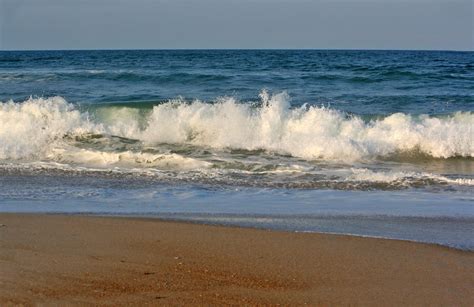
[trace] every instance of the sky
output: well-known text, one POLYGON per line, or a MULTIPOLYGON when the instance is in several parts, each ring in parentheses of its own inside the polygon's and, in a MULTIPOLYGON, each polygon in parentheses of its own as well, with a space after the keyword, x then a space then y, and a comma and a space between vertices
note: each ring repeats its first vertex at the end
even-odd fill
POLYGON ((267 48, 286 49, 373 49, 474 50, 474 0, 171 0, 0 0, 0 50, 101 49, 235 49, 263 49, 267 48))

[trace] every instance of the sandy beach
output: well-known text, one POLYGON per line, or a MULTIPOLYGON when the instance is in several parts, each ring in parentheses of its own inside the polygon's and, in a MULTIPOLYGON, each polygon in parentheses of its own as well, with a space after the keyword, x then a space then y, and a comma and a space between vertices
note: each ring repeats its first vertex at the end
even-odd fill
POLYGON ((218 305, 222 304, 245 305, 444 305, 470 306, 474 305, 474 254, 438 246, 401 241, 322 234, 292 233, 170 222, 153 219, 43 215, 0 214, 0 305, 65 304, 123 305, 134 304, 171 305, 218 305))

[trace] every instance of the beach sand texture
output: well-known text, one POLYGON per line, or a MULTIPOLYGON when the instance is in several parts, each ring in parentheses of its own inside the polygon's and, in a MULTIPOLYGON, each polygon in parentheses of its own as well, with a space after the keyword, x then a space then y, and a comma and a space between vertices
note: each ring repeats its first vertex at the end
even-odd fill
POLYGON ((474 254, 438 246, 401 241, 320 234, 279 232, 172 222, 150 219, 45 215, 0 214, 0 305, 31 304, 156 305, 338 305, 441 305, 474 306, 474 254))

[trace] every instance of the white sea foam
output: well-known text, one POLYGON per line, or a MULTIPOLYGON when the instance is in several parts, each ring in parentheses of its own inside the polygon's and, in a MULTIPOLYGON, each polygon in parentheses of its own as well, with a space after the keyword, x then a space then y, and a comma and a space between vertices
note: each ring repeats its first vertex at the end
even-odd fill
POLYGON ((253 108, 246 104, 239 104, 232 98, 222 99, 218 104, 208 104, 197 101, 189 105, 179 101, 155 106, 148 120, 148 126, 139 135, 140 139, 151 142, 187 143, 218 148, 236 148, 252 150, 261 149, 308 159, 322 159, 350 161, 416 150, 436 158, 445 158, 457 156, 474 157, 474 115, 470 113, 457 113, 449 117, 439 118, 426 116, 414 117, 410 115, 399 113, 367 123, 357 116, 349 118, 339 111, 324 108, 304 106, 296 109, 291 109, 287 95, 283 93, 270 97, 265 92, 262 96, 262 108, 253 108))
POLYGON ((89 121, 87 115, 76 110, 61 97, 55 97, 46 99, 41 98, 35 99, 31 98, 23 103, 16 103, 12 102, 0 103, 0 160, 15 159, 40 159, 44 157, 48 154, 50 149, 63 142, 63 137, 68 134, 73 134, 78 135, 92 132, 99 133, 103 130, 100 125, 94 124, 89 121))
POLYGON ((177 154, 162 154, 138 153, 129 151, 115 152, 106 152, 94 150, 80 149, 71 147, 56 148, 51 150, 48 157, 52 160, 64 163, 77 163, 93 167, 108 167, 112 166, 123 167, 150 167, 162 169, 184 170, 201 169, 210 167, 211 163, 181 156, 177 154))
POLYGON ((352 174, 348 175, 345 180, 350 181, 382 182, 383 183, 403 182, 407 183, 408 180, 431 180, 444 183, 451 184, 471 186, 474 186, 474 179, 466 178, 449 178, 445 176, 430 173, 420 172, 394 171, 393 170, 387 171, 375 171, 368 169, 364 168, 360 169, 353 168, 351 170, 352 174))
MULTIPOLYGON (((349 162, 414 151, 437 158, 462 157, 474 157, 474 116, 471 112, 457 113, 444 117, 415 116, 399 113, 380 119, 367 122, 356 116, 349 117, 336 110, 305 105, 299 108, 290 108, 289 97, 284 93, 271 96, 263 92, 260 106, 239 103, 233 98, 224 98, 213 104, 196 101, 192 103, 177 100, 155 106, 148 114, 134 108, 120 107, 105 107, 96 112, 93 120, 87 112, 81 112, 60 97, 44 98, 33 98, 21 103, 8 102, 0 103, 0 160, 25 159, 56 159, 67 156, 82 162, 88 162, 82 154, 68 152, 72 147, 67 144, 66 135, 73 136, 93 133, 114 135, 138 140, 148 145, 162 143, 189 144, 219 149, 263 150, 311 160, 316 159, 343 161, 349 162)), ((157 161, 160 157, 138 157, 131 153, 112 153, 107 159, 101 152, 101 159, 116 161, 129 155, 129 159, 137 161, 157 161)))

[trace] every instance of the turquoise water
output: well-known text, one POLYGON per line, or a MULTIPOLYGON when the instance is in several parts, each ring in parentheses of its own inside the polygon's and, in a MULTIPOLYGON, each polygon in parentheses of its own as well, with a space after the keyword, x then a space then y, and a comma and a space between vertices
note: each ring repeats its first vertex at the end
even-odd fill
POLYGON ((473 190, 474 180, 474 52, 283 50, 149 50, 143 51, 64 51, 0 52, 0 212, 47 212, 141 215, 298 231, 316 231, 387 237, 430 242, 474 250, 471 234, 474 230, 473 190))

